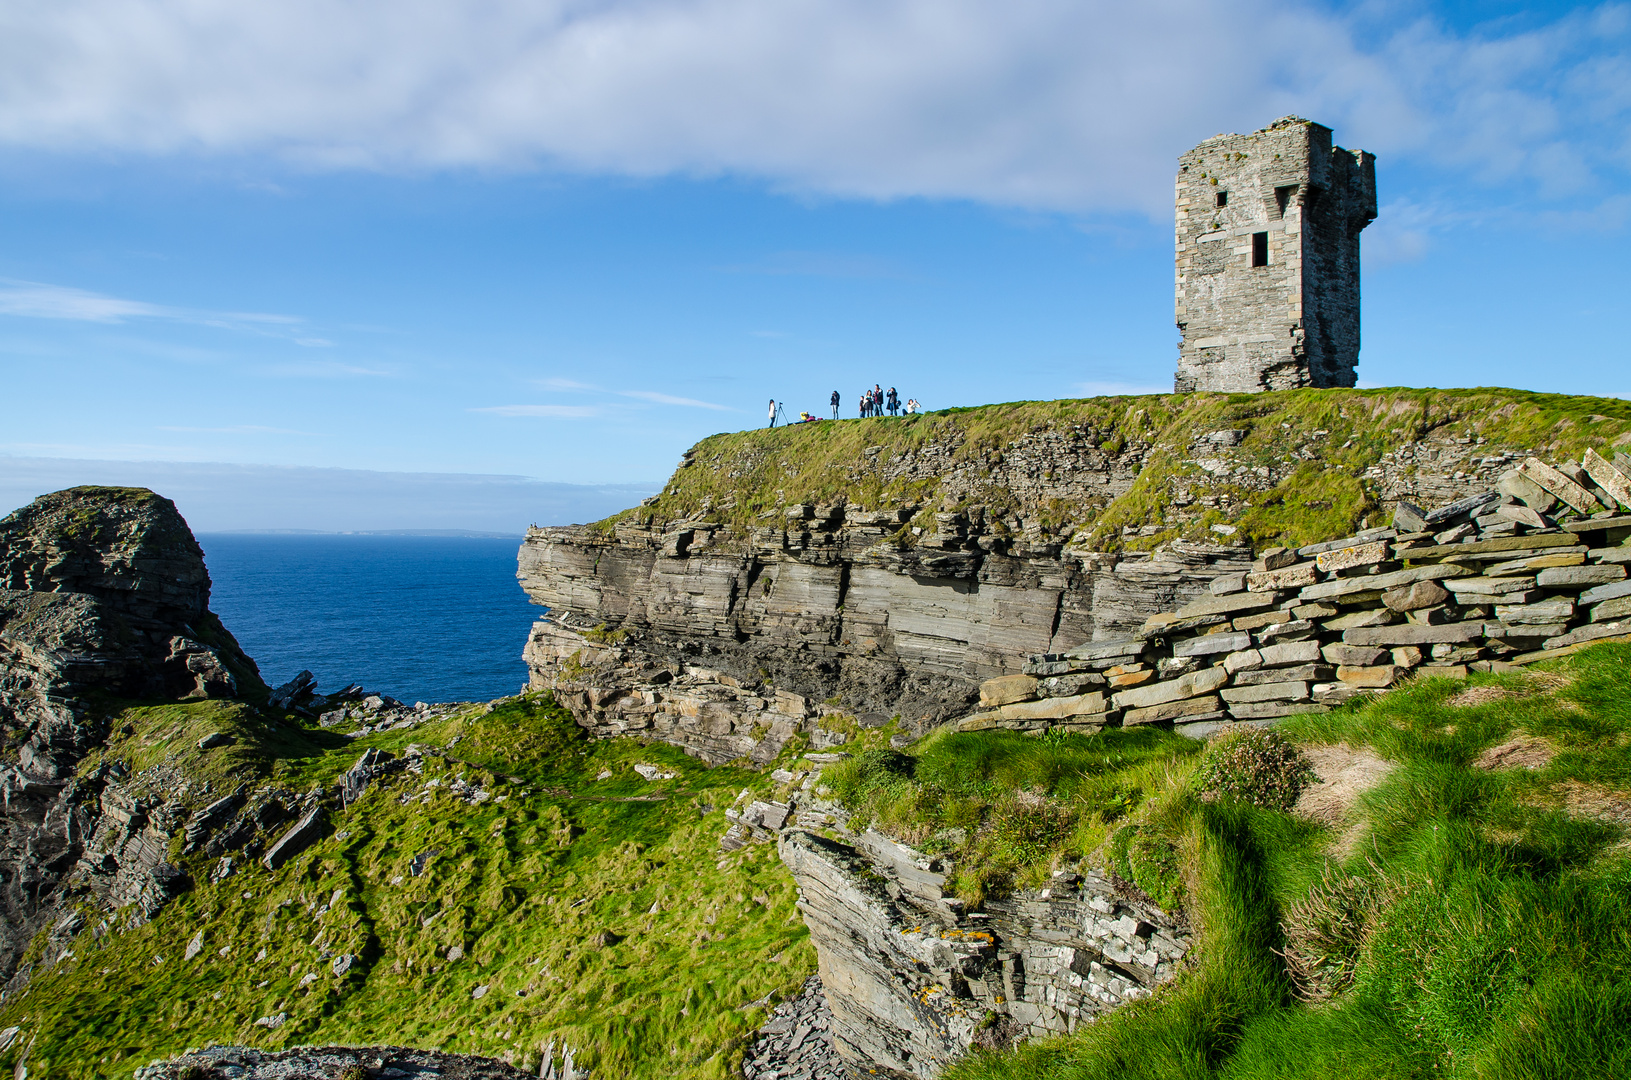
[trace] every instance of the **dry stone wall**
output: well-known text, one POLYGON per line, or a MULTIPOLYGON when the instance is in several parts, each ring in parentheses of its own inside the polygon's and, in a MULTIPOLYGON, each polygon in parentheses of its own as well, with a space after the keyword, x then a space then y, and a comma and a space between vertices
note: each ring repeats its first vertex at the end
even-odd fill
POLYGON ((980 710, 958 721, 962 731, 1001 728, 1038 732, 1053 726, 1084 730, 1160 722, 1201 738, 1233 724, 1266 724, 1291 714, 1325 711, 1359 693, 1385 690, 1410 674, 1458 677, 1557 656, 1599 640, 1631 640, 1631 459, 1620 453, 1613 462, 1589 449, 1581 462, 1553 466, 1531 456, 1500 477, 1496 488, 1429 511, 1400 501, 1392 526, 1298 549, 1266 551, 1249 572, 1216 576, 1206 594, 1171 612, 1153 615, 1133 635, 1032 657, 1024 673, 983 683, 980 710))

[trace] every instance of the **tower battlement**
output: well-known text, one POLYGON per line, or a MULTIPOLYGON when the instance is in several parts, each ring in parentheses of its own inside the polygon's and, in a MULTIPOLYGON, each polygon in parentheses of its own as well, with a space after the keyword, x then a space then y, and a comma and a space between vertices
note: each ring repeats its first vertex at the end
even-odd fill
POLYGON ((1218 135, 1180 156, 1176 187, 1176 322, 1182 334, 1174 391, 1249 392, 1307 387, 1350 387, 1355 384, 1360 338, 1360 232, 1377 216, 1374 155, 1333 146, 1331 129, 1298 117, 1286 117, 1251 135, 1218 135))

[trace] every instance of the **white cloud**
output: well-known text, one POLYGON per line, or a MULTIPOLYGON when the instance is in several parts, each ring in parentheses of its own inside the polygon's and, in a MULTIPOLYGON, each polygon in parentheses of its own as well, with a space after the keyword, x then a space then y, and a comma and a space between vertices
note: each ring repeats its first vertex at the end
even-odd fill
POLYGON ((119 323, 131 318, 173 318, 171 310, 155 305, 98 294, 74 288, 20 281, 8 280, 0 283, 0 314, 36 318, 107 323, 119 323))
MULTIPOLYGON (((118 324, 139 319, 170 321, 259 334, 286 336, 304 321, 294 316, 247 312, 224 312, 173 307, 105 295, 73 287, 0 278, 0 315, 57 320, 118 324)), ((313 347, 331 347, 333 343, 325 339, 312 337, 294 337, 295 344, 313 347)))
POLYGON ((1064 210, 1131 210, 1166 217, 1174 154, 1218 130, 1251 130, 1284 113, 1298 112, 1334 126, 1342 144, 1442 162, 1473 182, 1523 181, 1549 197, 1590 190, 1603 174, 1628 168, 1627 8, 1613 4, 1572 14, 1537 29, 1456 35, 1428 20, 1377 26, 1374 4, 1337 12, 1305 0, 1145 0, 1004 0, 489 0, 477 5, 414 0, 24 0, 0 7, 0 145, 61 151, 226 154, 267 152, 327 168, 545 167, 636 175, 750 175, 800 190, 863 197, 930 196, 1064 210))
POLYGON ((701 408, 718 411, 737 411, 726 406, 694 399, 650 391, 619 391, 621 396, 662 404, 701 408))
POLYGON ((543 404, 518 404, 499 406, 474 408, 467 411, 511 417, 586 418, 600 415, 602 410, 591 406, 574 406, 543 404))

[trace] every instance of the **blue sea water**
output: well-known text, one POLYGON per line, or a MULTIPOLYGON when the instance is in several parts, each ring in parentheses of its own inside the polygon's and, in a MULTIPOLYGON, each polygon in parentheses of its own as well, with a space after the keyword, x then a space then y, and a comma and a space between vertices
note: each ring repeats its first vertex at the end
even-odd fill
POLYGON ((515 578, 518 539, 404 536, 200 534, 199 539, 213 583, 211 607, 275 687, 305 668, 315 673, 320 692, 332 692, 353 681, 407 702, 481 701, 516 693, 527 680, 521 654, 531 622, 544 610, 530 604, 515 578))

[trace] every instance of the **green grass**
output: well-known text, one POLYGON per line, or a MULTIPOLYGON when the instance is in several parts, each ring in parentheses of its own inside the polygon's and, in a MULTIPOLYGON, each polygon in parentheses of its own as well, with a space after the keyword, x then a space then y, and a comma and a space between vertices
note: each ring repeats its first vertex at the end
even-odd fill
POLYGON ((1276 542, 1297 545, 1342 535, 1378 515, 1378 495, 1363 474, 1390 452, 1416 440, 1466 440, 1467 447, 1531 449, 1550 457, 1578 457, 1586 447, 1621 446, 1631 428, 1631 404, 1619 399, 1543 394, 1496 388, 1433 390, 1390 388, 1359 390, 1303 390, 1245 395, 1191 394, 1022 402, 943 410, 913 417, 839 421, 714 435, 697 444, 652 506, 626 510, 600 523, 607 531, 622 522, 706 519, 731 526, 740 538, 753 524, 778 523, 785 504, 846 499, 871 510, 915 503, 940 509, 942 476, 962 467, 976 491, 960 501, 1011 511, 1017 500, 991 473, 1027 436, 1047 432, 1077 436, 1109 456, 1133 449, 1147 451, 1130 489, 1112 500, 1057 501, 1038 508, 1045 531, 1090 548, 1149 547, 1179 535, 1206 537, 1213 523, 1232 522, 1260 548, 1276 542), (1195 447, 1197 438, 1224 428, 1243 432, 1243 442, 1226 454, 1236 466, 1292 471, 1292 476, 1265 493, 1243 478, 1209 477, 1193 459, 1208 453, 1195 447), (934 476, 913 481, 885 479, 885 468, 896 455, 915 452, 929 442, 953 447, 949 465, 934 476), (1223 498, 1218 509, 1183 503, 1182 495, 1205 477, 1204 492, 1223 498), (1151 536, 1123 541, 1123 528, 1157 526, 1151 536))
POLYGON ((1602 806, 1630 808, 1631 700, 1622 692, 1631 671, 1631 647, 1609 644, 1556 663, 1549 672, 1474 677, 1473 685, 1503 688, 1508 696, 1467 707, 1450 703, 1464 682, 1426 679, 1369 704, 1286 722, 1279 730, 1300 741, 1369 746, 1398 766, 1359 806, 1364 841, 1344 862, 1329 854, 1334 836, 1285 814, 1226 801, 1206 802, 1178 787, 1151 803, 1163 812, 1147 822, 1181 853, 1200 937, 1197 964, 1164 990, 1069 1036, 965 1060, 948 1073, 949 1080, 1135 1078, 1454 1077, 1495 1079, 1631 1076, 1631 850, 1624 825, 1581 810, 1582 793, 1602 806), (1352 982, 1323 1001, 1300 1001, 1281 954, 1307 939, 1292 911, 1332 910, 1333 884, 1364 881, 1379 903, 1355 906, 1346 937, 1323 940, 1349 952, 1352 982), (1488 772, 1471 765, 1480 752, 1517 734, 1548 739, 1559 753, 1542 769, 1488 772))
MULTIPOLYGON (((238 777, 265 775, 294 792, 334 780, 369 744, 400 751, 409 741, 439 747, 455 739, 452 764, 429 758, 421 776, 401 772, 374 787, 353 808, 331 813, 329 835, 275 874, 258 867, 185 893, 145 927, 96 939, 94 916, 72 947, 75 958, 36 976, 28 992, 0 1008, 0 1027, 21 1025, 30 1041, 29 1070, 35 1076, 127 1076, 134 1066, 212 1041, 276 1047, 305 1043, 399 1043, 504 1057, 534 1069, 545 1038, 570 1041, 599 1076, 724 1077, 739 1060, 743 1039, 765 1019, 766 1008, 743 1005, 796 991, 815 965, 790 878, 768 845, 721 854, 725 810, 745 787, 766 794, 770 781, 756 772, 706 767, 665 745, 587 741, 567 714, 544 699, 526 699, 357 742, 291 727, 238 743, 238 777), (495 796, 473 806, 449 791, 457 777, 495 796), (679 773, 676 780, 648 783, 631 770, 640 761, 679 773), (345 977, 335 977, 322 950, 359 957, 345 977), (275 1031, 253 1025, 254 1019, 282 1012, 289 1020, 275 1031), (439 851, 419 878, 409 870, 415 854, 439 851), (188 963, 183 950, 201 929, 205 949, 188 963)), ((132 708, 121 718, 132 730, 108 752, 142 766, 170 760, 201 776, 194 736, 244 716, 240 706, 201 703, 132 708)), ((196 881, 205 882, 213 858, 188 863, 196 881)))
MULTIPOLYGON (((1395 770, 1357 804, 1355 820, 1329 829, 1284 813, 1206 796, 1197 781, 1200 745, 1150 728, 1037 738, 1004 732, 940 732, 899 753, 886 748, 893 726, 858 733, 855 757, 827 772, 825 784, 867 822, 954 861, 956 889, 970 898, 1037 883, 1056 864, 1107 864, 1169 908, 1182 908, 1198 936, 1192 967, 1159 993, 1066 1036, 963 1061, 949 1080, 1008 1078, 1593 1077, 1631 1074, 1631 843, 1621 822, 1631 816, 1631 646, 1600 645, 1537 671, 1473 677, 1492 699, 1454 704, 1466 682, 1428 678, 1360 706, 1288 720, 1278 729, 1302 745, 1347 742, 1394 762, 1395 770), (1543 769, 1486 771, 1472 764, 1484 750, 1518 736, 1545 740, 1556 754, 1543 769), (1329 977, 1319 998, 1288 970, 1284 955, 1309 956, 1329 977)), ((0 1064, 10 1066, 26 1044, 32 1076, 111 1076, 209 1040, 275 1047, 314 1042, 395 1042, 506 1057, 532 1068, 545 1038, 571 1041, 600 1076, 728 1077, 766 1010, 745 1005, 794 992, 815 965, 790 878, 768 846, 722 855, 723 812, 745 787, 761 797, 777 793, 764 773, 703 766, 670 747, 623 740, 592 743, 544 697, 472 707, 438 721, 353 742, 222 702, 149 703, 117 709, 108 753, 138 768, 173 767, 193 779, 183 801, 201 806, 237 782, 264 780, 296 793, 332 783, 366 747, 450 746, 453 761, 428 760, 423 775, 398 774, 331 819, 331 833, 276 874, 257 867, 182 895, 147 926, 99 936, 94 914, 65 960, 0 1009, 0 1023, 26 1032, 0 1064), (630 767, 642 760, 679 773, 674 781, 646 783, 630 767), (233 747, 199 753, 195 740, 213 729, 235 734, 233 747), (474 805, 453 794, 459 778, 494 795, 474 805), (344 978, 333 975, 325 951, 359 958, 344 978), (252 1022, 281 1011, 289 1021, 272 1031, 252 1022), (414 856, 435 850, 423 876, 409 872, 414 856), (190 963, 182 951, 201 930, 204 950, 190 963)), ((187 863, 201 883, 212 859, 187 863)))
POLYGON ((975 904, 988 894, 1039 883, 1055 865, 1077 862, 1095 851, 1155 793, 1170 788, 1191 769, 1200 744, 1169 732, 1146 727, 1108 730, 1097 734, 1062 734, 1039 738, 1003 731, 961 733, 944 728, 913 746, 910 755, 884 749, 868 750, 825 771, 822 782, 853 812, 852 829, 873 823, 894 836, 955 860, 953 886, 960 897, 975 904))

